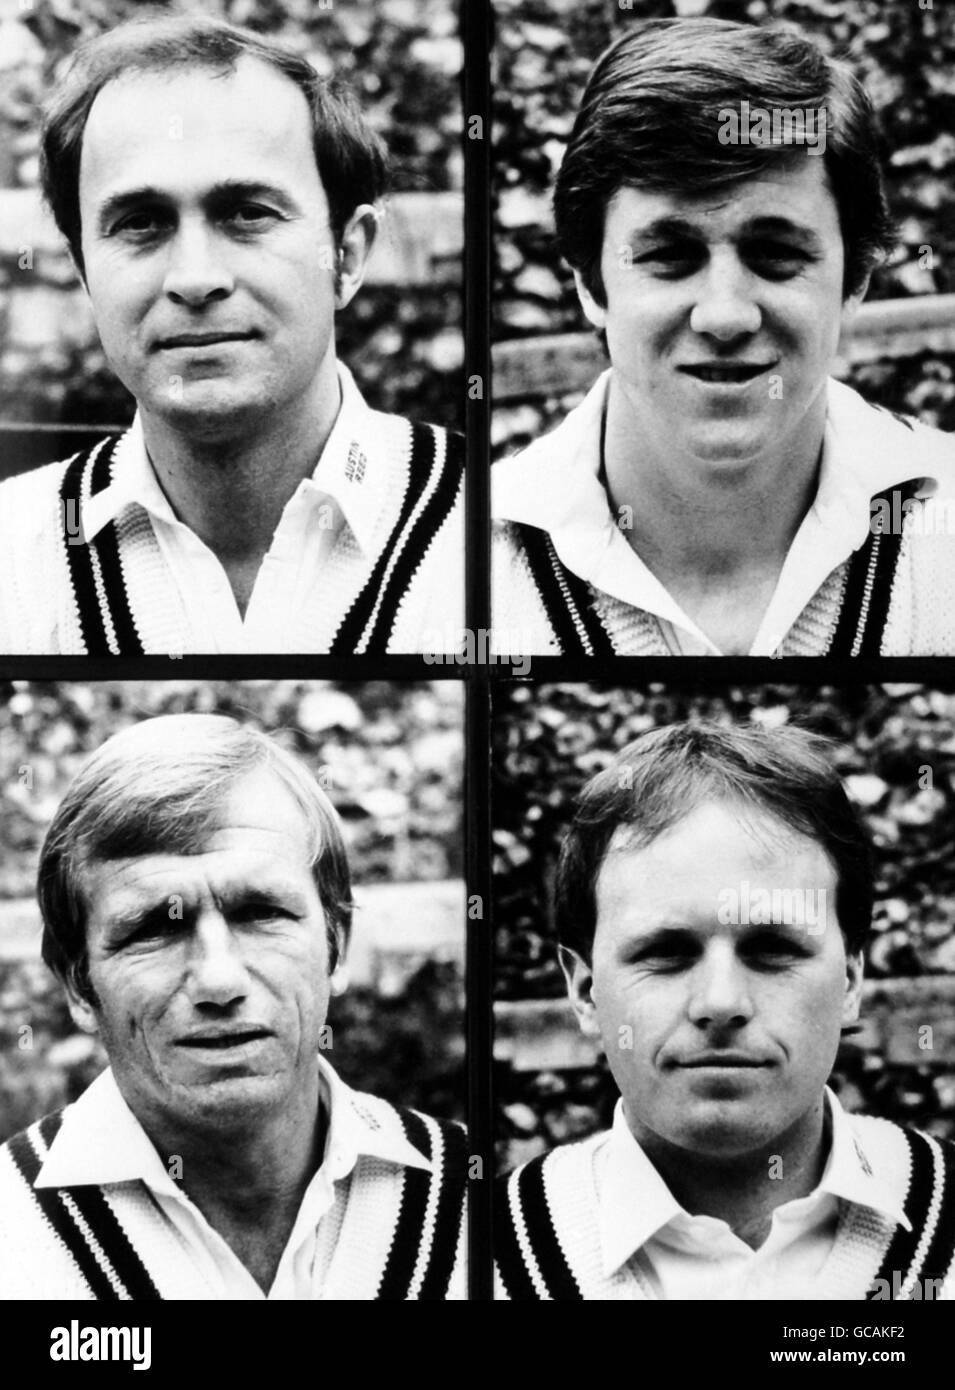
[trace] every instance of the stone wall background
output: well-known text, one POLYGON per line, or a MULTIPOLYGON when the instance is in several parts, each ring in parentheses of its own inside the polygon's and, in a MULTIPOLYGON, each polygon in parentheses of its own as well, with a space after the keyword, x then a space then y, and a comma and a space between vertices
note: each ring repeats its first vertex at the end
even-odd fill
MULTIPOLYGON (((891 203, 900 225, 900 245, 888 264, 874 275, 869 300, 955 291, 955 8, 945 0, 625 0, 496 0, 497 26, 494 65, 495 270, 492 331, 496 341, 588 329, 579 308, 570 271, 557 256, 552 237, 550 193, 585 81, 595 58, 615 38, 640 19, 699 14, 740 21, 789 23, 855 65, 880 115, 888 152, 887 176, 891 203), (928 245, 932 257, 918 254, 928 245)), ((955 354, 923 353, 907 359, 880 361, 856 368, 847 380, 867 398, 949 430, 955 429, 955 354)), ((560 392, 558 384, 548 400, 507 402, 495 410, 493 441, 496 455, 508 454, 555 424, 581 397, 560 392)))
MULTIPOLYGON (((40 103, 77 42, 145 8, 133 0, 0 0, 0 422, 123 424, 132 419, 133 401, 109 371, 95 334, 86 298, 55 228, 37 218, 37 123, 40 103)), ((216 14, 279 39, 307 55, 321 72, 347 75, 369 119, 391 152, 394 193, 460 193, 463 183, 459 74, 462 60, 455 5, 444 0, 183 0, 178 8, 216 14)), ((367 284, 338 321, 338 348, 373 406, 459 427, 463 419, 463 362, 460 273, 431 285, 367 284)), ((417 230, 425 247, 435 233, 424 215, 417 230)))

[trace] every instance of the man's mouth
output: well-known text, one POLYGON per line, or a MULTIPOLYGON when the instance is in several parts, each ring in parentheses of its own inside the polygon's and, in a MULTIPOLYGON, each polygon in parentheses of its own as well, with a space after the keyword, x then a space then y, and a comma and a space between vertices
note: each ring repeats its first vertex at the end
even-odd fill
POLYGON ((745 1054, 730 1052, 707 1052, 694 1055, 676 1064, 682 1068, 688 1069, 705 1068, 745 1068, 756 1069, 768 1066, 768 1062, 745 1054))
POLYGON ((206 332, 202 333, 188 333, 170 336, 159 340, 158 346, 162 350, 181 348, 194 348, 217 345, 226 343, 246 341, 253 339, 256 335, 251 332, 206 332))
POLYGON ((191 1034, 178 1040, 180 1046, 198 1049, 217 1049, 224 1050, 263 1040, 272 1035, 264 1028, 249 1027, 239 1030, 211 1030, 207 1032, 191 1034))
POLYGON ((737 363, 711 363, 681 366, 678 370, 704 382, 714 384, 743 385, 769 370, 773 363, 768 363, 735 362, 737 363))

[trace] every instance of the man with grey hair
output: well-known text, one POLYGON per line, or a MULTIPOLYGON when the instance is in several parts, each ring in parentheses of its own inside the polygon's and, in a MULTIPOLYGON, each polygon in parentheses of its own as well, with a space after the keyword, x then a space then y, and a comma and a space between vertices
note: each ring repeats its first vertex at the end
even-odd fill
POLYGON ((101 1037, 110 1065, 75 1103, 31 1126, 0 1149, 0 1297, 37 1299, 440 1299, 464 1297, 463 1212, 466 1161, 463 1130, 348 1088, 327 1061, 329 999, 343 990, 352 905, 348 862, 336 813, 306 767, 267 736, 224 716, 189 714, 148 719, 113 736, 86 762, 57 810, 41 851, 38 876, 44 959, 65 988, 76 1025, 101 1037))

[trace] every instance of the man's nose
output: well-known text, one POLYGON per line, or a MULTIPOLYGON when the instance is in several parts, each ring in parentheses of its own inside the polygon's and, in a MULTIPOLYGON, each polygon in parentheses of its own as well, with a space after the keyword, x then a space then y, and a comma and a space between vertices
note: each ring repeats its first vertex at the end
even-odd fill
POLYGON ((692 971, 690 982, 689 1014, 691 1021, 701 1027, 741 1027, 752 1019, 754 1011, 749 974, 729 943, 715 942, 709 946, 692 971))
POLYGON ((723 254, 715 253, 699 278, 697 296, 691 313, 690 326, 694 332, 713 337, 723 342, 755 333, 760 329, 762 316, 755 295, 755 287, 751 272, 741 264, 735 252, 730 251, 723 254))
POLYGON ((194 1005, 213 1005, 221 1008, 240 1001, 246 996, 248 989, 247 971, 228 924, 218 909, 210 908, 202 913, 193 929, 188 966, 187 991, 194 1005))
POLYGON ((226 249, 216 231, 204 221, 184 219, 169 244, 169 259, 163 287, 166 295, 174 301, 192 307, 200 307, 211 300, 227 297, 234 288, 234 280, 226 260, 226 249))

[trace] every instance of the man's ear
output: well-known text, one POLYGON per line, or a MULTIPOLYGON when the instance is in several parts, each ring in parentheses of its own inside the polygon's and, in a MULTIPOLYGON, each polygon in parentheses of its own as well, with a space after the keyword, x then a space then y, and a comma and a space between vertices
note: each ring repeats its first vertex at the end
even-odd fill
POLYGON ((343 931, 339 928, 336 933, 335 965, 329 976, 330 995, 338 996, 344 993, 350 981, 350 972, 347 957, 348 941, 343 931))
POLYGON ((342 233, 338 246, 338 263, 336 269, 336 308, 343 309, 353 298, 363 282, 368 260, 377 236, 380 223, 380 211, 375 205, 365 203, 358 206, 351 215, 342 233))
POLYGON ((846 982, 846 990, 843 1002, 842 1022, 844 1026, 856 1022, 859 1016, 862 992, 864 960, 862 951, 847 953, 846 982))
POLYGON ((869 288, 870 276, 867 275, 863 284, 858 291, 844 300, 841 312, 840 341, 840 349, 851 334, 854 319, 865 298, 869 288))
POLYGON ((578 297, 584 313, 592 326, 599 330, 604 329, 606 324, 606 309, 599 305, 584 283, 580 272, 576 270, 573 273, 578 297))
POLYGON ((95 1034, 99 1032, 97 1014, 88 1000, 80 994, 74 979, 70 976, 64 980, 64 984, 69 1010, 74 1023, 81 1031, 91 1034, 95 1034))
POLYGON ((345 992, 349 983, 349 967, 347 961, 341 956, 338 963, 330 976, 329 982, 331 995, 337 997, 345 992))
POLYGON ((579 953, 571 948, 562 945, 558 947, 558 957, 564 974, 570 1001, 575 1013, 582 1033, 587 1036, 596 1038, 600 1036, 593 993, 593 973, 592 968, 579 953))

